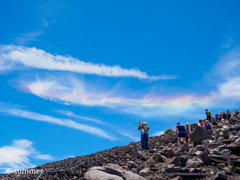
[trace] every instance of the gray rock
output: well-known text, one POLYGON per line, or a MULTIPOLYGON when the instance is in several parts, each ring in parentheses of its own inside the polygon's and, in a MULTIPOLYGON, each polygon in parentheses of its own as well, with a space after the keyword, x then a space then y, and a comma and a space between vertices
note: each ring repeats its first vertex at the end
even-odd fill
POLYGON ((140 167, 132 161, 129 161, 128 163, 128 167, 131 171, 132 168, 135 168, 140 167))
POLYGON ((173 158, 172 162, 169 164, 175 164, 177 166, 183 167, 182 166, 181 162, 180 162, 178 157, 174 157, 176 158, 173 158))
POLYGON ((204 145, 197 145, 196 148, 197 151, 203 151, 207 149, 208 148, 204 145))
POLYGON ((199 168, 191 168, 189 172, 192 173, 197 173, 201 171, 201 169, 199 168))
POLYGON ((222 155, 226 156, 228 152, 231 156, 233 154, 231 150, 227 149, 223 149, 222 151, 221 149, 221 155, 222 155))
POLYGON ((109 164, 103 167, 93 167, 88 170, 84 175, 84 178, 87 180, 146 180, 146 179, 130 171, 126 171, 120 166, 116 164, 109 164))
POLYGON ((184 156, 183 155, 179 157, 178 158, 180 162, 183 167, 187 164, 185 163, 189 160, 184 156))
POLYGON ((219 171, 214 177, 215 180, 227 180, 227 175, 225 171, 219 171))
POLYGON ((202 160, 198 158, 194 157, 193 159, 187 161, 186 166, 190 168, 195 168, 202 167, 204 164, 202 160))
POLYGON ((191 148, 189 151, 189 155, 193 156, 196 155, 196 153, 195 155, 196 149, 195 148, 191 148))
POLYGON ((198 157, 202 160, 205 165, 210 165, 211 163, 210 159, 208 155, 209 154, 208 151, 203 151, 198 157))
POLYGON ((225 167, 225 163, 219 163, 217 166, 217 168, 221 170, 225 167))
POLYGON ((215 148, 211 150, 210 149, 210 154, 217 155, 221 154, 220 153, 220 152, 219 148, 215 148))
POLYGON ((146 153, 142 151, 138 151, 137 154, 137 159, 143 158, 141 159, 143 160, 147 160, 147 156, 143 154, 145 154, 146 153))
POLYGON ((194 132, 190 134, 190 141, 194 143, 195 144, 202 144, 203 140, 210 139, 211 139, 211 137, 209 133, 206 129, 206 128, 198 126, 198 128, 197 126, 194 132))
POLYGON ((149 168, 145 168, 143 169, 138 173, 141 175, 145 175, 145 176, 149 174, 150 173, 150 169, 149 168))
POLYGON ((203 152, 201 151, 197 151, 194 153, 198 156, 203 152))
POLYGON ((191 132, 196 131, 194 130, 198 127, 198 123, 192 123, 194 124, 190 124, 190 128, 191 132))
POLYGON ((155 161, 160 162, 164 162, 166 158, 159 153, 154 153, 153 158, 155 161))

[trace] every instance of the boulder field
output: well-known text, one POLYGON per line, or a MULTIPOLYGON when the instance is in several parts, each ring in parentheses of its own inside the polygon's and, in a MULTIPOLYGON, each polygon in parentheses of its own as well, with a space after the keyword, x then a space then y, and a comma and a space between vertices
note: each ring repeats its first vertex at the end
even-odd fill
MULTIPOLYGON (((126 180, 161 180, 204 179, 208 180, 212 179, 219 180, 240 180, 240 115, 235 118, 232 118, 228 121, 217 121, 213 119, 213 127, 218 136, 216 141, 213 141, 213 137, 207 132, 205 128, 200 127, 195 124, 190 125, 192 131, 189 144, 181 144, 180 148, 177 145, 177 139, 174 132, 170 132, 162 135, 149 138, 149 151, 144 151, 140 150, 141 145, 140 142, 131 142, 126 146, 120 146, 84 156, 76 157, 49 163, 38 166, 32 169, 38 170, 42 169, 49 171, 64 169, 75 166, 88 159, 89 161, 77 167, 65 171, 44 173, 38 180, 126 180)), ((32 180, 37 178, 40 174, 12 174, 0 174, 0 180, 32 180)))

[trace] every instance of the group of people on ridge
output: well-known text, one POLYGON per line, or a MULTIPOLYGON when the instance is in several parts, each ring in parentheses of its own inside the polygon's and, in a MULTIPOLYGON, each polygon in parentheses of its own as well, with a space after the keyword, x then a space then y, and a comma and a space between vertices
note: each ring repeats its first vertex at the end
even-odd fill
MULTIPOLYGON (((228 109, 226 114, 224 111, 223 113, 220 111, 219 110, 218 116, 218 120, 222 121, 220 120, 223 120, 221 119, 228 120, 231 118, 231 113, 228 109)), ((239 111, 237 110, 235 110, 233 116, 234 117, 238 115, 239 113, 239 111)))
MULTIPOLYGON (((180 146, 181 139, 182 139, 184 144, 188 143, 188 141, 190 137, 191 131, 189 123, 187 122, 185 126, 179 123, 178 121, 176 128, 176 135, 178 138, 178 146, 180 146)), ((199 119, 198 124, 200 126, 206 128, 206 129, 209 133, 210 134, 214 136, 214 140, 216 141, 217 135, 213 128, 211 124, 211 120, 212 118, 211 113, 207 108, 206 111, 206 120, 199 119)), ((148 135, 149 127, 147 123, 145 122, 139 122, 138 130, 141 130, 141 149, 148 149, 148 135)), ((218 114, 218 120, 227 119, 229 120, 231 118, 231 114, 229 110, 228 109, 226 114, 224 111, 223 115, 220 110, 218 114)), ((236 110, 234 113, 234 117, 238 115, 239 113, 240 112, 236 110)))

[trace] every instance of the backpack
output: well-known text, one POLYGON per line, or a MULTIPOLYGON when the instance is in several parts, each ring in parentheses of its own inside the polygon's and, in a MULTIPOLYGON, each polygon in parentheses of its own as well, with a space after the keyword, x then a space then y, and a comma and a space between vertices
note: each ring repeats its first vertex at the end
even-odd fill
POLYGON ((211 112, 209 111, 207 111, 207 115, 210 116, 211 116, 211 112))
POLYGON ((143 121, 142 126, 145 132, 148 132, 150 128, 149 127, 147 123, 145 121, 144 123, 143 121))
POLYGON ((206 129, 211 129, 211 127, 210 123, 206 123, 205 125, 206 129))

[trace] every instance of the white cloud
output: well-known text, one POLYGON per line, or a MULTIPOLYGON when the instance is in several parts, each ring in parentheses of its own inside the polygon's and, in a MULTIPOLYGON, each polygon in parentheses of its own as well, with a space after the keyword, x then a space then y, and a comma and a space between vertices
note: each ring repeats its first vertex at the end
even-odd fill
POLYGON ((118 130, 120 131, 116 131, 119 133, 135 141, 135 142, 140 140, 140 137, 138 138, 128 133, 121 130, 118 130))
POLYGON ((43 31, 38 31, 34 32, 29 32, 23 33, 19 36, 15 38, 15 41, 18 43, 22 45, 26 45, 28 43, 32 41, 36 41, 37 40, 36 37, 43 34, 43 31))
POLYGON ((4 112, 12 115, 29 119, 46 122, 63 126, 76 129, 84 132, 96 135, 103 138, 111 140, 115 140, 116 139, 115 137, 108 134, 106 132, 99 128, 86 125, 75 122, 69 119, 61 119, 53 117, 46 115, 36 113, 24 110, 16 109, 6 108, 2 106, 0 110, 0 112, 4 112))
POLYGON ((185 110, 191 111, 193 103, 199 106, 203 106, 209 98, 208 96, 204 97, 189 95, 175 97, 171 94, 170 96, 165 96, 167 95, 160 96, 149 93, 141 94, 137 97, 132 95, 128 90, 124 92, 121 88, 121 94, 115 89, 114 91, 112 90, 101 89, 97 88, 95 89, 90 85, 85 82, 72 77, 65 76, 64 78, 58 77, 49 78, 45 80, 37 79, 39 80, 27 82, 27 79, 20 82, 22 88, 27 91, 40 97, 62 103, 82 105, 89 106, 99 106, 111 108, 116 110, 116 111, 125 113, 132 114, 143 117, 158 117, 181 116, 186 117, 185 110))
POLYGON ((165 133, 165 131, 158 131, 160 132, 156 132, 153 136, 159 136, 165 133))
POLYGON ((0 148, 0 164, 1 168, 0 169, 3 170, 9 171, 9 168, 14 169, 20 170, 33 167, 36 165, 31 164, 31 158, 39 159, 44 160, 52 160, 55 158, 48 154, 40 154, 33 146, 33 142, 30 141, 25 139, 21 139, 19 140, 13 140, 12 144, 1 147, 0 148))
POLYGON ((125 136, 135 141, 139 141, 139 138, 136 137, 132 135, 128 132, 127 132, 123 129, 118 126, 114 126, 105 122, 98 120, 98 119, 86 117, 77 115, 70 111, 59 110, 56 112, 59 112, 66 115, 70 117, 74 117, 88 121, 90 121, 105 125, 106 126, 110 127, 115 131, 120 134, 125 136))
POLYGON ((174 117, 184 118, 188 119, 201 118, 203 115, 202 111, 207 108, 211 109, 218 108, 228 108, 235 107, 240 101, 240 73, 239 69, 240 61, 240 49, 234 49, 219 59, 221 60, 215 64, 212 70, 205 78, 205 87, 209 83, 214 85, 215 90, 211 90, 207 93, 201 95, 198 91, 194 92, 192 89, 190 93, 184 92, 181 95, 180 91, 175 94, 174 92, 162 94, 154 93, 136 94, 132 94, 127 90, 122 89, 119 91, 116 89, 113 90, 101 89, 95 85, 94 87, 81 80, 76 79, 71 76, 59 77, 52 76, 51 78, 34 80, 30 81, 24 80, 20 83, 23 88, 31 93, 43 98, 63 103, 90 106, 98 106, 107 107, 116 110, 117 112, 131 114, 143 117, 155 117, 162 118, 170 120, 174 117), (231 104, 227 103, 231 100, 231 104))
MULTIPOLYGON (((79 60, 70 56, 53 55, 42 50, 34 48, 30 48, 22 46, 6 45, 0 45, 0 60, 1 66, 0 71, 5 72, 3 71, 16 69, 26 67, 31 68, 51 70, 67 71, 84 74, 92 74, 101 76, 116 77, 135 77, 133 78, 152 80, 154 81, 162 79, 176 79, 177 76, 166 75, 154 76, 150 76, 136 68, 129 69, 125 69, 117 65, 113 66, 109 66, 102 64, 96 64, 79 60)), ((29 33, 25 36, 32 37, 30 38, 21 38, 17 41, 22 41, 22 45, 29 39, 35 38, 39 34, 29 33)))
POLYGON ((46 160, 53 160, 54 159, 51 155, 47 154, 39 154, 35 157, 37 157, 37 159, 46 160))
POLYGON ((231 47, 233 43, 233 40, 229 37, 228 39, 224 40, 225 41, 221 44, 221 48, 226 48, 227 49, 231 47))
POLYGON ((68 116, 69 117, 74 117, 88 121, 89 121, 95 122, 101 124, 105 124, 103 121, 93 118, 86 117, 77 115, 70 111, 59 110, 58 112, 62 113, 63 114, 68 116))
POLYGON ((48 21, 46 19, 42 18, 43 25, 46 27, 50 26, 49 25, 48 21))

